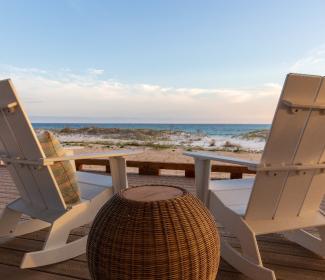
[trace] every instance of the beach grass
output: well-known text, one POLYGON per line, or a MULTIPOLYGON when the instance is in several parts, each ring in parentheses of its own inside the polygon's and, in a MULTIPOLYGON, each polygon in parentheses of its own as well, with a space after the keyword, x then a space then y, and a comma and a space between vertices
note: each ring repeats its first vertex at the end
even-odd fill
MULTIPOLYGON (((56 134, 65 146, 76 146, 93 148, 98 147, 112 149, 130 147, 145 147, 157 150, 175 149, 178 148, 189 151, 200 151, 204 150, 213 151, 226 151, 238 153, 245 152, 259 152, 258 150, 248 149, 236 142, 236 139, 242 139, 246 141, 265 142, 269 132, 268 130, 257 130, 231 137, 231 136, 222 141, 200 132, 191 133, 179 130, 166 130, 139 128, 106 128, 91 126, 87 127, 73 128, 68 127, 57 129, 49 129, 56 134)), ((37 133, 44 131, 41 129, 37 129, 37 133)))

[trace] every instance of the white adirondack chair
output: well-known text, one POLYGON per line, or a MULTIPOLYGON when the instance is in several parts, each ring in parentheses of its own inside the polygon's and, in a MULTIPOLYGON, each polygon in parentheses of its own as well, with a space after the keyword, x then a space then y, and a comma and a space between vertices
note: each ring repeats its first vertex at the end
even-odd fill
POLYGON ((60 158, 46 158, 29 120, 20 103, 11 81, 3 79, 0 83, 0 159, 5 162, 20 194, 20 198, 7 205, 0 220, 0 236, 3 242, 9 238, 25 234, 49 227, 50 229, 43 250, 25 254, 21 264, 21 268, 27 268, 46 265, 66 260, 85 253, 87 236, 81 238, 75 241, 66 243, 71 230, 92 221, 94 217, 103 204, 111 197, 113 193, 127 186, 126 163, 124 156, 138 152, 136 151, 124 150, 109 152, 67 156, 60 158), (71 207, 66 205, 49 166, 55 162, 60 161, 80 159, 85 158, 109 158, 112 177, 82 172, 77 172, 78 183, 81 191, 81 202, 71 207), (33 218, 29 220, 19 221, 23 213, 33 218))
POLYGON ((189 152, 184 154, 195 158, 195 167, 197 195, 209 208, 218 222, 228 230, 236 235, 241 245, 241 253, 236 250, 223 239, 222 243, 221 254, 226 261, 240 271, 253 279, 264 280, 276 279, 274 272, 263 266, 256 239, 256 235, 281 232, 290 240, 295 242, 321 256, 325 258, 325 218, 320 206, 325 190, 325 78, 307 75, 289 74, 286 79, 263 155, 260 163, 219 156, 210 152, 189 152), (215 180, 210 180, 210 160, 212 160, 243 165, 257 172, 255 179, 215 180), (308 226, 318 228, 319 236, 313 235, 305 230, 308 226))

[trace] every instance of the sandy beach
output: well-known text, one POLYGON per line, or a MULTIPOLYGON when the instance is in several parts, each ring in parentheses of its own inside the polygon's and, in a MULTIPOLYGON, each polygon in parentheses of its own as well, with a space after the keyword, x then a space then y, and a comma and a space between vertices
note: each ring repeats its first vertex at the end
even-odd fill
POLYGON ((102 127, 98 126, 67 127, 59 128, 51 128, 47 129, 41 128, 36 129, 36 133, 41 133, 45 130, 50 130, 56 135, 64 146, 69 149, 73 149, 75 153, 84 152, 96 152, 120 149, 139 149, 145 151, 137 155, 128 156, 130 160, 145 161, 167 162, 188 163, 193 162, 192 158, 182 155, 186 151, 206 151, 215 152, 222 155, 235 157, 252 160, 258 160, 264 147, 266 138, 268 134, 268 130, 263 129, 257 130, 248 129, 244 132, 238 133, 238 129, 243 129, 243 127, 236 128, 237 132, 233 127, 224 125, 216 134, 209 132, 215 126, 205 126, 205 131, 196 129, 188 130, 189 126, 182 129, 176 129, 136 128, 129 127, 125 128, 111 127, 102 127), (232 135, 225 130, 233 129, 232 135))
MULTIPOLYGON (((186 151, 208 151, 217 153, 221 155, 251 160, 259 160, 264 146, 268 131, 264 130, 254 130, 241 134, 228 136, 222 135, 210 135, 202 131, 195 131, 191 132, 182 130, 177 130, 141 128, 106 128, 98 126, 86 126, 77 128, 68 127, 60 128, 50 128, 49 130, 57 136, 65 148, 73 150, 76 153, 99 152, 120 149, 136 149, 144 152, 134 155, 128 156, 128 160, 141 161, 166 162, 177 163, 193 163, 193 158, 182 155, 186 151)), ((39 128, 35 130, 39 134, 47 129, 39 128)))
MULTIPOLYGON (((160 149, 160 150, 148 147, 141 148, 137 147, 128 146, 123 148, 138 149, 144 152, 143 153, 128 156, 128 160, 147 161, 164 162, 191 163, 193 162, 193 158, 183 155, 184 151, 186 151, 180 148, 172 149, 160 149)), ((217 154, 227 156, 251 160, 259 160, 261 156, 261 153, 238 152, 216 151, 217 154)), ((68 148, 74 150, 75 153, 94 152, 98 152, 111 150, 115 150, 117 148, 111 149, 100 146, 86 147, 79 146, 70 147, 68 148)))

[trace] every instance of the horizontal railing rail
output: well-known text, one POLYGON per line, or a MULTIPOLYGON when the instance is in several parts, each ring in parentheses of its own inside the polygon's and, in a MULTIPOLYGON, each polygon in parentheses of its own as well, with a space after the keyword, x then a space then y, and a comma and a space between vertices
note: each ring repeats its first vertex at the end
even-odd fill
MULTIPOLYGON (((194 177, 195 173, 194 164, 192 163, 163 162, 149 161, 139 161, 127 160, 127 167, 138 168, 139 175, 154 175, 158 176, 161 174, 161 170, 176 170, 185 171, 185 177, 194 177)), ((255 174, 255 171, 250 170, 246 167, 242 166, 226 164, 213 164, 211 167, 211 172, 230 173, 230 179, 239 179, 243 177, 243 174, 255 174)), ((105 166, 105 173, 110 173, 110 165, 108 159, 81 159, 81 160, 75 160, 76 168, 79 171, 83 170, 83 165, 98 166, 105 166)))

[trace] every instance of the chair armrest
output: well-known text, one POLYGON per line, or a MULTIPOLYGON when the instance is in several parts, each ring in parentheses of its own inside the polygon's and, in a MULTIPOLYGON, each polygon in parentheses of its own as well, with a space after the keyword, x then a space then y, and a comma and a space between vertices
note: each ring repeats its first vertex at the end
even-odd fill
POLYGON ((136 149, 138 150, 119 150, 106 152, 92 153, 77 154, 62 156, 64 157, 53 157, 41 159, 41 164, 44 165, 51 165, 55 162, 62 161, 66 161, 82 159, 94 159, 105 158, 118 157, 122 157, 130 155, 137 154, 144 152, 144 150, 136 149))
POLYGON ((61 161, 66 161, 82 159, 88 159, 105 158, 118 157, 122 157, 134 154, 138 154, 144 152, 144 150, 136 149, 138 150, 120 150, 105 152, 96 153, 74 154, 68 155, 61 157, 57 157, 41 158, 36 160, 32 160, 16 158, 11 158, 4 156, 0 156, 0 160, 7 164, 15 163, 16 164, 28 165, 41 166, 53 165, 53 163, 61 161))
POLYGON ((259 162, 255 161, 245 160, 232 157, 221 156, 211 152, 185 152, 184 155, 192 157, 196 159, 203 160, 211 160, 229 163, 245 166, 250 170, 256 170, 258 166, 259 162))

